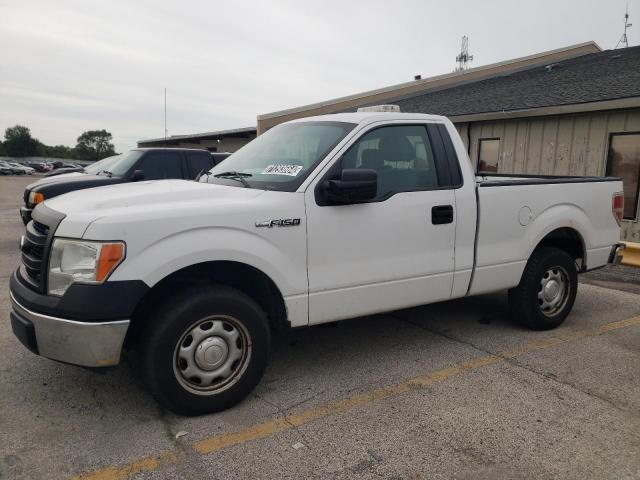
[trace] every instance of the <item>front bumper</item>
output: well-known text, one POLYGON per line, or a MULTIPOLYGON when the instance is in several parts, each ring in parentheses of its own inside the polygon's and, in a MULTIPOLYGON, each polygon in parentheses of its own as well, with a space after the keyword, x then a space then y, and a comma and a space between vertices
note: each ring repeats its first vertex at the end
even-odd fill
POLYGON ((24 206, 20 208, 20 215, 22 220, 25 225, 32 219, 32 213, 33 209, 32 208, 28 208, 24 206))
POLYGON ((106 322, 132 317, 136 308, 149 289, 143 281, 109 281, 96 285, 72 284, 62 297, 51 296, 34 290, 25 279, 23 274, 19 268, 13 274, 10 279, 10 293, 20 305, 27 309, 44 315, 63 318, 83 322, 106 322))
POLYGON ((83 322, 54 317, 34 312, 21 305, 11 293, 12 312, 10 313, 12 329, 17 338, 30 350, 38 354, 51 359, 87 367, 104 367, 118 364, 130 320, 126 319, 104 322, 83 322))

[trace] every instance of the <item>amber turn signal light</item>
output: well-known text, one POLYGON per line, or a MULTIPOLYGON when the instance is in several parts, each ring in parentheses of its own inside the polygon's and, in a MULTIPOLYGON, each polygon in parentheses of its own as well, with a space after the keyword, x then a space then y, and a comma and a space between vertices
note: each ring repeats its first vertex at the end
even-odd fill
POLYGON ((109 275, 120 263, 124 258, 125 249, 124 248, 124 244, 120 243, 114 243, 110 244, 104 244, 101 249, 99 258, 97 263, 96 276, 96 281, 101 282, 106 279, 109 275))

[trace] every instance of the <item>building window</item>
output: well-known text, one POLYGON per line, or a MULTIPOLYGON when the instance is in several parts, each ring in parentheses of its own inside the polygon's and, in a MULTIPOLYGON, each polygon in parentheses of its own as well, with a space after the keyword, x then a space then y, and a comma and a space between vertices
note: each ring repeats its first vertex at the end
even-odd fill
POLYGON ((478 158, 478 168, 477 166, 478 173, 497 173, 498 169, 499 154, 500 148, 500 138, 492 138, 490 139, 479 139, 478 158))
POLYGON ((640 132, 636 133, 622 134, 612 134, 610 138, 610 143, 607 170, 607 175, 621 177, 623 181, 624 197, 624 210, 623 217, 626 219, 637 220, 638 195, 640 179, 640 132))

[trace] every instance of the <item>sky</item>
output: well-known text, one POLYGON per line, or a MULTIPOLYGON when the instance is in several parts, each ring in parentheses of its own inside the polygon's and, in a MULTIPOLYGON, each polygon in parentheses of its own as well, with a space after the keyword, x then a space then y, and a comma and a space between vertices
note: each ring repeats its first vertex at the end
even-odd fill
MULTIPOLYGON (((482 1, 378 0, 300 0, 227 2, 190 0, 184 1, 0 0, 0 138, 7 127, 19 124, 30 127, 33 136, 46 144, 74 146, 82 131, 103 128, 112 133, 117 152, 135 147, 137 140, 164 136, 164 89, 167 88, 167 127, 169 136, 256 125, 257 115, 409 81, 418 73, 424 78, 453 70, 463 34, 469 37, 469 52, 474 56, 473 67, 593 40, 603 49, 614 48, 622 34, 626 0, 538 0, 533 2, 486 0, 482 1)), ((628 1, 631 26, 628 32, 630 45, 640 44, 640 0, 628 1)))

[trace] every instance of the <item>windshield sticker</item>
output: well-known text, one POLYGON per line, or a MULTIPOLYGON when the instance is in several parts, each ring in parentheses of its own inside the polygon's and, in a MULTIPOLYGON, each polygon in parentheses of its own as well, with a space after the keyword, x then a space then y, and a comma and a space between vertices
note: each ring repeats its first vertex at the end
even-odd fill
POLYGON ((300 165, 287 165, 278 164, 274 165, 268 165, 262 172, 262 174, 271 175, 276 175, 297 176, 303 167, 300 165))

